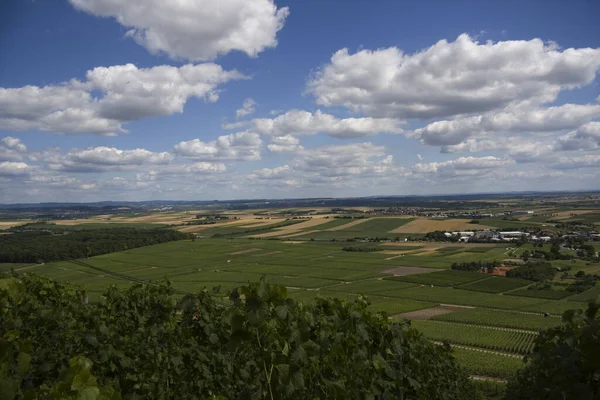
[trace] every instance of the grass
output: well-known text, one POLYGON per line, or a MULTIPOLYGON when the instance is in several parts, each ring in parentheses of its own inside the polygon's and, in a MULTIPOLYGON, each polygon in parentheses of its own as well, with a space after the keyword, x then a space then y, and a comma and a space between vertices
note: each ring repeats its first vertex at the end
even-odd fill
POLYGON ((568 298, 568 300, 573 301, 580 301, 587 302, 591 300, 596 300, 600 295, 600 285, 596 284, 596 286, 581 293, 572 296, 568 298))
POLYGON ((463 284, 469 282, 485 279, 485 275, 477 272, 473 272, 450 270, 442 270, 444 271, 413 275, 389 277, 383 279, 407 282, 417 284, 440 286, 445 286, 445 287, 463 284))
POLYGON ((395 281, 372 279, 333 286, 327 288, 328 291, 363 294, 370 294, 385 291, 402 289, 416 286, 415 284, 411 283, 395 281))
POLYGON ((442 321, 428 320, 424 321, 416 320, 412 320, 411 326, 421 331, 428 339, 439 341, 446 341, 453 344, 478 347, 495 351, 499 351, 516 354, 525 354, 532 350, 534 341, 536 334, 525 331, 505 330, 501 328, 471 325, 467 328, 464 324, 442 321))
POLYGON ((465 284, 458 287, 459 289, 490 293, 500 293, 516 289, 531 284, 531 282, 526 280, 515 278, 509 278, 496 276, 492 276, 487 278, 470 283, 465 284))
POLYGON ((446 304, 451 304, 502 309, 523 310, 528 309, 528 311, 544 312, 547 301, 540 299, 476 292, 469 291, 446 287, 432 287, 425 286, 393 291, 379 292, 378 294, 384 296, 403 298, 446 304))
POLYGON ((530 330, 539 330, 553 327, 560 324, 561 320, 555 317, 544 317, 542 314, 536 315, 505 311, 491 310, 480 308, 475 309, 455 312, 437 316, 432 319, 436 320, 463 323, 503 327, 530 330))
POLYGON ((536 298, 549 299, 558 300, 566 297, 571 295, 572 293, 565 290, 537 290, 521 289, 508 293, 508 295, 515 296, 529 297, 536 298))
POLYGON ((501 355, 485 353, 475 350, 459 348, 453 348, 453 355, 465 370, 471 375, 486 376, 507 379, 514 375, 516 371, 524 366, 524 362, 520 358, 508 357, 501 355))

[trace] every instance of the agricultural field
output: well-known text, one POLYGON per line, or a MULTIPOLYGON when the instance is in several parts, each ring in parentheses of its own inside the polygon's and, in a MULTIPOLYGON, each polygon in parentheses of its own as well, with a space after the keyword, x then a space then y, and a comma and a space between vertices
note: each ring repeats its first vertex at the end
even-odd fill
MULTIPOLYGON (((308 219, 291 219, 290 214, 302 215, 302 208, 226 211, 238 220, 223 220, 211 225, 185 225, 195 221, 196 210, 115 217, 107 215, 83 219, 56 221, 55 231, 117 227, 151 228, 172 225, 174 229, 197 234, 196 239, 171 242, 92 257, 73 262, 64 261, 41 264, 0 264, 0 271, 16 270, 21 273, 34 273, 84 286, 92 301, 102 301, 101 293, 111 285, 125 288, 136 282, 168 280, 179 295, 218 287, 224 298, 230 289, 264 278, 269 282, 285 285, 291 298, 308 303, 318 296, 339 298, 350 301, 366 294, 372 311, 384 312, 395 320, 406 318, 427 337, 436 342, 447 341, 453 345, 456 357, 474 375, 507 378, 523 364, 521 356, 530 351, 538 330, 558 325, 562 312, 573 308, 584 309, 587 300, 600 295, 600 285, 579 295, 564 291, 539 291, 526 289, 533 281, 449 269, 454 262, 499 261, 519 258, 525 250, 534 250, 532 245, 458 243, 422 241, 423 234, 433 230, 478 230, 487 228, 518 229, 529 226, 552 230, 544 215, 529 216, 515 221, 499 218, 481 219, 479 224, 471 224, 469 219, 433 219, 420 216, 392 216, 361 218, 333 218, 332 209, 312 207, 319 212, 308 219), (388 238, 395 242, 379 243, 355 238, 388 238), (368 247, 372 252, 343 251, 348 247, 368 247)), ((556 260, 551 263, 556 267, 571 267, 570 275, 582 270, 588 273, 600 273, 600 265, 580 260, 556 260)), ((573 216, 564 213, 564 220, 593 217, 598 213, 588 212, 573 216)), ((567 208, 556 213, 577 212, 567 208)), ((541 249, 549 252, 550 245, 546 244, 541 249)), ((365 208, 351 213, 359 216, 365 208)))
POLYGON ((498 276, 491 276, 473 282, 458 286, 459 289, 490 293, 501 293, 520 288, 531 284, 531 282, 523 279, 502 277, 498 276))
POLYGON ((429 320, 412 320, 411 326, 421 331, 427 338, 437 341, 446 341, 453 344, 467 346, 476 347, 493 351, 502 352, 511 354, 524 355, 531 351, 533 347, 533 342, 536 336, 535 332, 520 330, 479 325, 471 325, 467 326, 461 323, 455 323, 443 321, 429 320))
POLYGON ((517 370, 525 365, 522 359, 518 357, 508 357, 505 355, 496 354, 478 349, 454 346, 453 351, 454 356, 460 364, 462 364, 469 374, 477 376, 485 376, 503 379, 507 379, 513 375, 517 370))
POLYGON ((554 317, 545 317, 541 314, 508 311, 492 310, 477 308, 475 309, 463 310, 433 317, 434 320, 489 326, 494 326, 527 330, 539 330, 553 327, 560 324, 560 318, 554 317))
POLYGON ((449 287, 459 285, 484 279, 486 279, 486 275, 477 272, 473 272, 449 270, 444 270, 438 272, 414 275, 398 276, 390 277, 384 279, 399 281, 422 285, 428 285, 449 287))

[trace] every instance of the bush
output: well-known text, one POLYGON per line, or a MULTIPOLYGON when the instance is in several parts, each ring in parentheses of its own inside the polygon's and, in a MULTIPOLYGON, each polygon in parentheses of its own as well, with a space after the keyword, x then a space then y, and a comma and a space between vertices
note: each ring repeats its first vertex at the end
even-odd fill
MULTIPOLYGON (((229 399, 324 399, 395 398, 399 396, 409 399, 473 399, 477 391, 452 356, 449 345, 438 346, 426 341, 418 331, 403 324, 393 324, 385 314, 367 312, 368 300, 361 296, 355 302, 318 298, 307 304, 289 299, 285 287, 259 282, 233 290, 227 302, 206 290, 177 299, 169 285, 135 285, 123 292, 112 286, 105 294, 105 302, 89 305, 83 290, 27 274, 19 279, 11 278, 0 279, 0 333, 3 356, 0 360, 0 387, 4 398, 20 398, 31 389, 54 386, 63 376, 70 360, 85 354, 88 371, 78 385, 96 384, 104 390, 107 384, 126 399, 206 399, 219 397, 229 399), (16 348, 16 357, 5 357, 7 345, 16 348)), ((119 399, 118 394, 112 393, 107 399, 119 399)), ((99 398, 83 395, 76 398, 99 398)))
POLYGON ((552 399, 584 399, 595 400, 600 399, 600 337, 600 319, 596 316, 600 305, 591 302, 586 312, 571 310, 564 313, 562 326, 542 331, 536 339, 534 349, 531 355, 527 357, 528 365, 518 371, 515 377, 509 381, 506 392, 505 400, 552 399))
POLYGON ((528 280, 533 281, 539 281, 552 280, 558 271, 548 263, 544 262, 540 262, 538 263, 529 264, 519 267, 515 268, 509 271, 507 271, 506 276, 512 278, 519 278, 528 280))

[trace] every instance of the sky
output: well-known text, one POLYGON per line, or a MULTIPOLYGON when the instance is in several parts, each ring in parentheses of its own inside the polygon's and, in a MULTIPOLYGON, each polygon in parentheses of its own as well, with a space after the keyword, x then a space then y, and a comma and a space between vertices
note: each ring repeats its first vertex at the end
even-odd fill
POLYGON ((422 1, 362 0, 138 0, 4 0, 0 5, 0 203, 234 199, 449 194, 541 190, 600 190, 600 1, 426 0, 422 1))

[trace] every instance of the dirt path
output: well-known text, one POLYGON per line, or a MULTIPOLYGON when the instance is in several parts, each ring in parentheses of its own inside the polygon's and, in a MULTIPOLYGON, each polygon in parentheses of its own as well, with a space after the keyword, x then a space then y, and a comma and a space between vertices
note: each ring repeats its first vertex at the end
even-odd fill
POLYGON ((499 378, 484 376, 476 375, 472 375, 471 374, 470 379, 474 380, 485 381, 489 381, 501 383, 505 383, 508 381, 507 380, 499 378))
POLYGON ((241 250, 238 251, 229 253, 229 255, 238 255, 253 252, 259 251, 262 249, 258 248, 253 248, 249 249, 241 250))
POLYGON ((22 271, 34 268, 39 266, 43 266, 44 265, 42 262, 41 264, 37 264, 24 267, 19 267, 21 268, 14 269, 14 271, 22 271))

